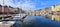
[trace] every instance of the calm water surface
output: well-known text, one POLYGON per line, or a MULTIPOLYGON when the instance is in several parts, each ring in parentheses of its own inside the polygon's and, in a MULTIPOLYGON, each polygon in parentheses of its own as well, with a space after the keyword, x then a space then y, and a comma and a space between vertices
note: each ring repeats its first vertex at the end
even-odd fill
POLYGON ((11 27, 60 27, 60 23, 58 22, 53 21, 49 19, 44 18, 46 17, 38 16, 28 16, 22 21, 24 22, 19 21, 15 21, 17 22, 11 27))

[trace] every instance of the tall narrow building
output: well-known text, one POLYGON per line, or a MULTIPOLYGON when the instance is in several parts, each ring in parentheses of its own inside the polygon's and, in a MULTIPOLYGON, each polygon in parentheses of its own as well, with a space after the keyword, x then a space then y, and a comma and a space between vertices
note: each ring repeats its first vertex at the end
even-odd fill
POLYGON ((53 15, 52 16, 52 20, 60 22, 60 5, 59 4, 57 5, 52 6, 53 15))

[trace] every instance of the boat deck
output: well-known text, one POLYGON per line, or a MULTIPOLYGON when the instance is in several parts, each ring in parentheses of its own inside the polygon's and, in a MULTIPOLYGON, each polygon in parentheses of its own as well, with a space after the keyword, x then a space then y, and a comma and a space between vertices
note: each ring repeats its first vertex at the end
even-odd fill
POLYGON ((15 23, 15 21, 3 21, 5 22, 0 22, 0 27, 9 27, 15 23))

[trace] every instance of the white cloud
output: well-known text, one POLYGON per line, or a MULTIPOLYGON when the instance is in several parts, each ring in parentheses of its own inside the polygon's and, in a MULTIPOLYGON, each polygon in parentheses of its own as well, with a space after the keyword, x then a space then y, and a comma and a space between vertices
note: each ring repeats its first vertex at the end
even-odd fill
MULTIPOLYGON (((9 6, 22 8, 24 10, 33 10, 35 7, 36 9, 36 7, 33 2, 32 2, 29 0, 18 0, 20 1, 17 0, 4 0, 4 1, 4 5, 8 5, 9 6), (14 1, 16 2, 14 3, 13 1, 14 1)), ((0 4, 2 4, 3 2, 3 0, 0 0, 0 4)))
POLYGON ((0 4, 2 5, 3 4, 3 0, 0 0, 0 4))
POLYGON ((5 5, 7 5, 10 6, 8 5, 15 7, 15 3, 14 5, 13 0, 5 0, 5 5))
MULTIPOLYGON (((11 6, 15 6, 15 5, 12 0, 4 0, 4 5, 11 6)), ((3 0, 0 0, 0 4, 3 5, 3 0)))
POLYGON ((31 9, 36 8, 33 2, 31 2, 27 0, 26 0, 23 2, 24 1, 18 2, 17 2, 16 6, 21 8, 25 10, 33 10, 31 9), (22 3, 21 4, 21 2, 22 2, 22 3))

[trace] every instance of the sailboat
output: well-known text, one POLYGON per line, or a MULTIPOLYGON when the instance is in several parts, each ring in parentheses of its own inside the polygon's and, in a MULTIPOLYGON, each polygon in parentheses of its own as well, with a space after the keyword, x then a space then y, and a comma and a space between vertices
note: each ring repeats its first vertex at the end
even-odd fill
POLYGON ((13 18, 14 15, 20 13, 18 11, 20 10, 17 8, 13 8, 6 6, 0 6, 0 11, 1 9, 0 14, 0 27, 9 27, 15 23, 15 21, 13 21, 12 22, 13 18), (12 10, 14 11, 11 11, 12 10), (16 13, 16 11, 17 11, 17 12, 16 13))

